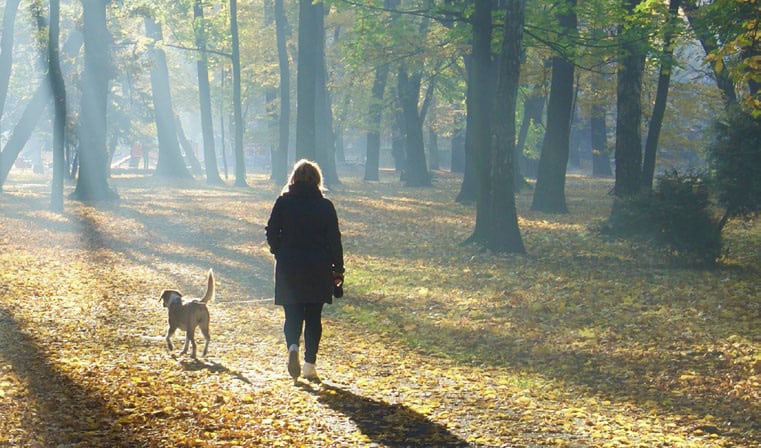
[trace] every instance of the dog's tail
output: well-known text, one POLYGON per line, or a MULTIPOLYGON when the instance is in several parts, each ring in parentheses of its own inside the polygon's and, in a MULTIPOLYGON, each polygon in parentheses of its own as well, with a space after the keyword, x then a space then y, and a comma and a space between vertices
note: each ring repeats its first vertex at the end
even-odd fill
POLYGON ((206 303, 214 300, 215 296, 215 282, 212 268, 208 270, 208 281, 207 290, 204 296, 201 300, 202 303, 206 303))

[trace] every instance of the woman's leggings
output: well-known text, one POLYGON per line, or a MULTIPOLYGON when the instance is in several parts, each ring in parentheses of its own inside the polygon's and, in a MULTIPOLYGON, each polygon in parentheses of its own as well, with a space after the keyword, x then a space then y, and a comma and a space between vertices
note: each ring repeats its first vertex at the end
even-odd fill
POLYGON ((322 333, 321 314, 323 303, 317 303, 313 304, 302 304, 284 305, 285 317, 284 331, 287 348, 294 344, 299 345, 299 341, 303 330, 305 343, 305 353, 304 360, 308 363, 315 363, 321 337, 322 333))

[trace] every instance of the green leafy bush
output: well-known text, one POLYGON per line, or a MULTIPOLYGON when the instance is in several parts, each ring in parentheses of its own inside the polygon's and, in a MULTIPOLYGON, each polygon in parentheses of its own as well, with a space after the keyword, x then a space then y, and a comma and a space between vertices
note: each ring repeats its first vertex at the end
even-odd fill
POLYGON ((722 243, 719 220, 711 208, 710 191, 704 174, 680 174, 674 170, 657 177, 656 187, 653 192, 644 192, 628 198, 617 198, 610 218, 603 228, 606 233, 624 237, 633 237, 647 239, 666 248, 683 261, 705 264, 713 264, 720 255, 722 243))
POLYGON ((727 217, 747 215, 761 211, 761 122, 742 110, 736 109, 730 111, 726 120, 718 121, 714 127, 716 135, 714 141, 708 148, 709 160, 712 172, 713 182, 712 188, 716 193, 719 204, 726 209, 727 217))

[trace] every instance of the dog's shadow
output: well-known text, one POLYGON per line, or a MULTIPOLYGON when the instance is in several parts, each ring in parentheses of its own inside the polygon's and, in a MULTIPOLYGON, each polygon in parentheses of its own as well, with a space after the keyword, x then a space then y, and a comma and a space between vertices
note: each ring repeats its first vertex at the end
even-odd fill
POLYGON ((316 396, 319 402, 344 415, 353 421, 361 432, 375 443, 384 446, 423 446, 456 447, 469 447, 466 441, 451 432, 443 425, 432 421, 425 416, 401 404, 392 404, 361 396, 337 386, 323 383, 319 386, 301 383, 298 385, 316 396))
POLYGON ((226 374, 247 384, 251 384, 251 381, 241 373, 231 369, 217 362, 211 361, 205 361, 197 359, 184 360, 184 359, 179 361, 184 370, 194 372, 205 370, 217 374, 226 374))

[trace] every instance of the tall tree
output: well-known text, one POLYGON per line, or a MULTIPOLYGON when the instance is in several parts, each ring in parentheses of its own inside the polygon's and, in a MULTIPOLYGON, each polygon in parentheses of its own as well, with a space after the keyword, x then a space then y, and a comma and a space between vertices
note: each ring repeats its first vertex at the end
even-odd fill
POLYGON ((372 97, 368 112, 368 131, 366 137, 366 155, 364 181, 379 181, 381 136, 381 126, 384 94, 390 69, 389 64, 384 62, 375 67, 372 91, 372 97))
POLYGON ((272 155, 272 180, 278 184, 285 183, 288 169, 287 165, 288 155, 290 120, 290 64, 286 45, 289 32, 289 27, 282 0, 274 0, 276 35, 279 69, 279 89, 280 105, 278 129, 278 139, 277 150, 272 155))
POLYGON ((2 30, 0 37, 0 118, 2 118, 10 77, 12 66, 12 55, 14 43, 14 30, 15 20, 20 0, 6 0, 3 13, 2 30))
POLYGON ((154 43, 151 53, 153 57, 150 73, 152 95, 159 147, 156 175, 161 177, 185 179, 192 177, 186 165, 181 153, 173 110, 166 56, 162 48, 158 46, 163 40, 163 34, 161 24, 157 23, 150 14, 146 14, 144 20, 146 36, 154 43))
POLYGON ((66 91, 60 63, 59 37, 60 33, 60 0, 50 0, 49 7, 48 56, 48 76, 54 99, 53 140, 53 175, 51 189, 51 211, 62 212, 64 208, 63 197, 63 185, 65 164, 64 155, 66 115, 67 111, 66 102, 66 91))
MULTIPOLYGON (((50 85, 47 79, 40 83, 27 103, 21 116, 0 154, 0 191, 6 180, 14 162, 31 136, 41 117, 45 115, 45 111, 50 104, 50 85)), ((75 31, 70 33, 63 47, 64 59, 73 59, 75 55, 79 53, 83 43, 82 33, 75 31)))
POLYGON ((235 186, 240 187, 247 187, 245 160, 243 149, 243 140, 244 128, 242 108, 241 89, 241 70, 237 6, 237 0, 230 0, 229 4, 230 10, 230 33, 232 44, 233 87, 234 138, 235 164, 235 186))
POLYGON ((738 103, 757 118, 761 118, 761 63, 761 36, 758 30, 758 18, 761 14, 761 5, 758 1, 736 0, 715 0, 702 2, 683 0, 685 10, 692 26, 699 38, 706 52, 706 60, 713 69, 719 86, 725 96, 727 109, 731 109, 738 103))
POLYGON ((536 187, 532 203, 532 209, 551 213, 567 213, 565 197, 565 183, 566 171, 569 155, 570 130, 573 108, 574 86, 573 38, 576 32, 577 18, 575 10, 577 0, 563 0, 558 6, 557 19, 565 45, 563 53, 552 56, 552 73, 549 100, 547 111, 547 126, 541 152, 537 176, 536 187))
POLYGON ((204 15, 203 0, 194 0, 193 4, 195 41, 198 52, 196 61, 203 142, 204 159, 207 184, 218 185, 223 183, 218 170, 215 146, 211 102, 211 95, 208 68, 207 37, 207 26, 204 15))
POLYGON ((619 38, 619 48, 617 74, 617 108, 615 158, 616 166, 614 191, 617 196, 622 197, 634 195, 640 191, 641 183, 642 149, 641 130, 641 115, 642 107, 641 100, 642 82, 646 51, 642 40, 644 36, 642 23, 638 19, 635 9, 641 0, 624 0, 624 6, 626 14, 624 25, 620 27, 619 38))
MULTIPOLYGON (((477 53, 475 41, 471 44, 472 50, 472 56, 464 56, 465 65, 467 74, 466 79, 466 103, 465 126, 463 131, 464 155, 463 178, 460 189, 455 201, 464 204, 476 202, 479 195, 480 184, 479 167, 477 148, 473 141, 474 131, 474 126, 480 126, 478 120, 474 121, 473 116, 473 108, 475 105, 473 99, 479 89, 474 84, 475 76, 482 74, 473 71, 481 68, 475 68, 474 59, 477 53)), ((473 34, 475 35, 477 29, 473 28, 473 34)), ((472 23, 475 14, 470 17, 472 23)), ((481 81, 488 81, 487 78, 481 81)), ((471 24, 475 27, 476 23, 471 24)))
MULTIPOLYGON (((405 173, 406 185, 414 187, 428 186, 432 183, 426 160, 423 131, 423 125, 427 106, 419 107, 422 83, 422 66, 413 66, 404 61, 400 65, 397 75, 397 93, 403 118, 406 156, 405 163, 405 173)), ((417 27, 417 39, 426 39, 430 29, 430 19, 424 15, 417 27)), ((432 0, 424 0, 424 9, 429 10, 432 6, 432 0)), ((432 95, 433 89, 430 85, 428 92, 432 95)))
MULTIPOLYGON (((390 67, 389 61, 384 60, 380 60, 374 68, 373 73, 373 82, 371 90, 371 99, 368 107, 366 143, 366 155, 364 180, 369 181, 379 181, 381 136, 382 115, 384 106, 384 98, 390 67)), ((384 8, 388 10, 395 10, 400 5, 400 0, 384 0, 384 8)), ((384 27, 391 27, 398 21, 399 13, 393 13, 388 24, 383 24, 384 27)))
POLYGON ((406 159, 405 168, 406 182, 408 186, 418 187, 430 185, 431 181, 427 167, 424 149, 423 126, 423 118, 418 108, 421 84, 421 73, 410 73, 406 64, 401 64, 397 76, 399 102, 402 109, 405 139, 406 159))
POLYGON ((72 198, 83 202, 115 200, 119 196, 108 186, 108 162, 106 144, 106 124, 108 93, 108 83, 113 71, 110 56, 111 37, 107 29, 106 12, 107 1, 99 0, 81 0, 83 9, 84 65, 82 80, 83 90, 82 94, 79 131, 79 174, 72 198))
POLYGON ((518 132, 514 168, 515 166, 515 187, 519 190, 527 186, 528 183, 523 176, 528 174, 526 170, 527 158, 524 153, 526 143, 531 126, 535 126, 543 124, 543 114, 546 101, 546 86, 544 81, 533 87, 531 92, 525 99, 523 105, 523 115, 521 125, 518 132))
POLYGON ((525 0, 507 0, 505 5, 504 30, 500 56, 496 92, 495 117, 502 117, 494 122, 494 152, 491 181, 491 228, 488 248, 497 252, 524 253, 525 249, 519 231, 514 191, 513 168, 516 139, 516 129, 515 116, 519 83, 524 21, 525 0))
POLYGON ((298 55, 297 80, 297 106, 296 129, 296 158, 316 159, 316 95, 319 43, 318 16, 319 10, 312 0, 299 0, 298 55))
MULTIPOLYGON (((682 6, 689 23, 702 47, 707 55, 712 54, 717 51, 720 47, 717 37, 712 33, 708 15, 702 14, 697 4, 702 3, 696 0, 686 0, 682 2, 682 6)), ((718 87, 722 93, 724 100, 728 108, 738 103, 738 101, 734 83, 726 70, 717 69, 717 64, 710 64, 718 87)))
MULTIPOLYGON (((466 155, 470 152, 474 172, 472 176, 477 185, 476 194, 476 216, 475 227, 468 241, 488 245, 491 226, 491 174, 490 170, 491 154, 491 124, 493 89, 491 88, 494 84, 491 75, 492 58, 491 51, 492 29, 492 12, 493 2, 489 0, 475 0, 473 13, 470 19, 473 37, 472 42, 472 56, 470 65, 466 103, 468 118, 466 140, 466 155)), ((468 174, 468 162, 466 162, 466 177, 468 174)))
MULTIPOLYGON (((591 106, 590 119, 590 141, 592 150, 593 176, 602 177, 608 177, 612 175, 607 138, 606 111, 606 103, 597 99, 591 106)), ((595 90, 594 85, 595 81, 593 81, 593 90, 595 90)))
POLYGON ((642 187, 646 190, 652 189, 657 155, 658 144, 667 103, 673 60, 673 39, 678 21, 681 21, 678 14, 680 0, 669 0, 668 12, 664 31, 662 55, 655 100, 646 139, 642 172, 642 187))
POLYGON ((338 178, 335 158, 336 148, 336 140, 333 125, 333 116, 330 92, 327 87, 328 81, 328 73, 325 55, 325 29, 324 20, 327 12, 324 7, 324 2, 320 1, 316 5, 316 21, 317 39, 316 46, 317 50, 315 55, 316 59, 315 114, 315 142, 316 160, 321 167, 325 184, 331 186, 340 183, 338 178))

